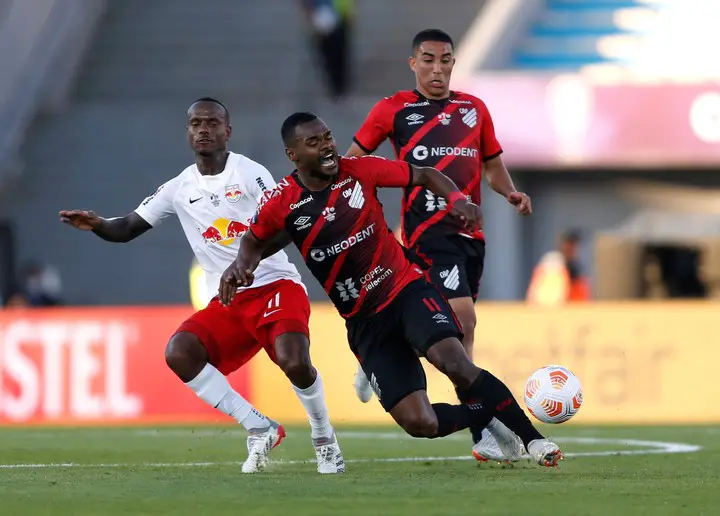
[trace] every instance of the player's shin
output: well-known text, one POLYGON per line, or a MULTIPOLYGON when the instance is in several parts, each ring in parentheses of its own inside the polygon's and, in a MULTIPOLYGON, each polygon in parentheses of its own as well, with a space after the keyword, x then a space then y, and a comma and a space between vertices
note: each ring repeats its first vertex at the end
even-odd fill
POLYGON ((307 388, 303 389, 293 385, 295 391, 306 411, 311 428, 312 439, 332 438, 333 434, 333 429, 330 423, 329 416, 324 394, 324 389, 322 379, 318 371, 314 383, 307 388))
POLYGON ((526 447, 532 440, 544 438, 533 425, 516 400, 507 386, 501 381, 489 372, 482 369, 477 378, 469 388, 462 394, 478 400, 499 420, 520 437, 526 447))
POLYGON ((217 369, 208 363, 195 378, 185 384, 196 393, 198 397, 213 407, 232 417, 248 430, 256 431, 267 429, 271 425, 270 420, 263 415, 238 393, 233 390, 225 376, 217 369))
POLYGON ((443 437, 472 426, 482 428, 486 426, 493 417, 491 412, 479 404, 467 405, 453 405, 442 403, 436 403, 432 405, 438 421, 438 429, 437 433, 433 438, 443 437))

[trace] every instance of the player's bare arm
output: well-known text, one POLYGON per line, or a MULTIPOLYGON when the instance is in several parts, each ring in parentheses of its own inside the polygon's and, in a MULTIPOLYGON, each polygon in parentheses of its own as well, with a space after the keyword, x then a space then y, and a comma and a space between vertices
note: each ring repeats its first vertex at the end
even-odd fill
POLYGON ((273 255, 282 250, 293 242, 290 237, 284 230, 275 236, 270 240, 269 239, 268 245, 265 249, 262 254, 261 261, 273 255))
POLYGON ((60 221, 81 230, 87 231, 91 231, 104 240, 117 243, 126 243, 136 238, 153 227, 135 212, 132 212, 122 217, 108 218, 104 218, 99 216, 92 211, 86 210, 64 210, 59 212, 60 221))
POLYGON ((447 209, 454 216, 463 221, 470 230, 482 229, 483 221, 482 212, 479 206, 468 201, 467 197, 460 191, 452 180, 441 172, 434 168, 430 167, 419 167, 412 164, 413 175, 412 186, 422 186, 437 195, 446 199, 448 203, 447 209))
POLYGON ((256 238, 254 234, 250 231, 246 231, 241 238, 237 257, 231 265, 226 269, 221 278, 219 289, 219 297, 221 302, 225 305, 229 305, 234 297, 238 287, 246 287, 252 285, 254 278, 254 272, 258 266, 263 256, 270 248, 273 240, 262 241, 256 238))
POLYGON ((530 197, 525 193, 517 191, 508 170, 503 161, 500 155, 484 163, 484 174, 489 186, 495 191, 506 198, 510 204, 514 205, 518 213, 522 215, 528 215, 532 214, 532 206, 530 197))
POLYGON ((363 156, 368 154, 365 150, 360 147, 357 143, 353 142, 350 147, 346 154, 346 157, 358 157, 363 156))

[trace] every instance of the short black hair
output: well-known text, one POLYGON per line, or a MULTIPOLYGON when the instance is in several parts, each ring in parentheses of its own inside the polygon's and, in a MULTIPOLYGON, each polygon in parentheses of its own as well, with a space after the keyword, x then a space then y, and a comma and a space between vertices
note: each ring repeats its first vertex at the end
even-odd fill
POLYGON ((450 44, 451 47, 454 51, 454 43, 451 37, 445 32, 439 29, 426 29, 416 34, 413 40, 412 47, 413 55, 422 43, 430 41, 450 44))
POLYGON ((571 244, 579 244, 582 240, 582 231, 576 228, 569 228, 561 233, 561 241, 571 244))
POLYGON ((202 102, 208 102, 213 103, 219 106, 224 110, 226 120, 229 124, 230 118, 230 114, 228 109, 223 103, 216 99, 211 97, 201 97, 192 102, 191 106, 197 103, 202 102))
POLYGON ((283 123, 281 129, 281 137, 286 146, 290 146, 290 144, 294 138, 297 126, 319 119, 316 115, 310 112, 296 112, 287 117, 283 123))

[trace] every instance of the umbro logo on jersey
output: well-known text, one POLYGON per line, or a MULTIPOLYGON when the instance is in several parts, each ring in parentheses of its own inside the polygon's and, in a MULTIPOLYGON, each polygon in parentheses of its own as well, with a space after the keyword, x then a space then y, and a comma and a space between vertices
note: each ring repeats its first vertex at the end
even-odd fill
POLYGON ((418 113, 414 113, 407 116, 406 119, 409 122, 408 125, 416 125, 422 123, 423 119, 424 119, 424 115, 418 113))
POLYGON ((202 199, 204 197, 200 197, 195 199, 190 198, 189 201, 190 204, 192 204, 202 199))
POLYGON ((294 223, 297 227, 297 230, 302 230, 306 229, 311 226, 310 219, 311 221, 311 217, 307 216, 301 216, 296 219, 294 223))
POLYGON ((473 128, 477 125, 477 112, 475 108, 472 108, 464 114, 462 118, 463 123, 465 123, 468 127, 473 128))
POLYGON ((448 318, 444 314, 438 313, 431 317, 438 322, 437 323, 441 324, 444 323, 449 323, 448 318))

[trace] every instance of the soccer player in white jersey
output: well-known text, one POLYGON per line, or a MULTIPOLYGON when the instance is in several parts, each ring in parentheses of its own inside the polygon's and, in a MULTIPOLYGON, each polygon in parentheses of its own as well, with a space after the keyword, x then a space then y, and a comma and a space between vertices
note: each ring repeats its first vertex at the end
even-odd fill
MULTIPOLYGON (((207 306, 183 322, 167 344, 165 358, 170 369, 205 402, 232 417, 248 430, 248 458, 241 467, 243 472, 250 473, 262 470, 267 463, 270 450, 279 444, 285 435, 283 427, 262 414, 230 386, 226 376, 241 367, 262 348, 285 373, 309 416, 319 473, 340 473, 345 471, 344 461, 326 407, 322 379, 310 360, 308 326, 310 306, 306 290, 296 269, 281 250, 289 241, 282 235, 255 272, 255 281, 250 288, 240 289, 231 306, 225 308, 215 296, 207 306)), ((161 186, 132 212, 122 217, 105 219, 90 211, 76 210, 59 212, 61 221, 81 230, 91 231, 105 241, 127 243, 152 228, 169 215, 176 214, 196 257, 206 274, 209 292, 217 293, 221 275, 237 256, 240 238, 250 223, 264 194, 276 185, 266 168, 244 156, 227 151, 227 142, 231 135, 228 109, 217 100, 206 97, 193 103, 188 110, 187 136, 195 155, 195 163, 161 186)))

